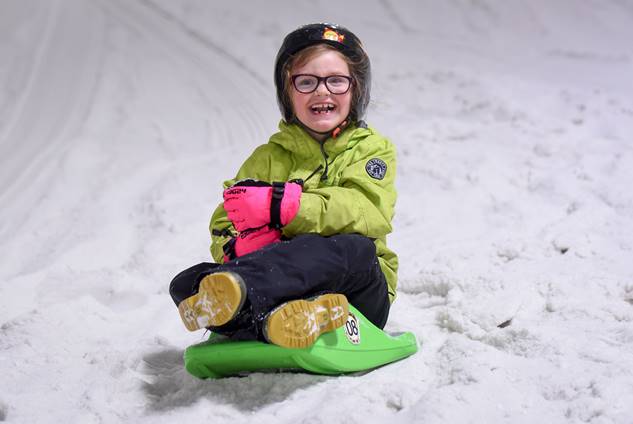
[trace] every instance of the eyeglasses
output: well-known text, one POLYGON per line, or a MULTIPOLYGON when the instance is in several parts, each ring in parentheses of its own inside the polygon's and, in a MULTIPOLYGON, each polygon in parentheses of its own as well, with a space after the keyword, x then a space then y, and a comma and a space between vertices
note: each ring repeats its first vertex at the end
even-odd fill
POLYGON ((332 75, 324 77, 308 74, 298 74, 291 77, 294 88, 300 93, 307 94, 314 92, 318 87, 321 82, 324 82, 326 87, 330 93, 339 95, 347 93, 353 82, 352 77, 341 75, 332 75))

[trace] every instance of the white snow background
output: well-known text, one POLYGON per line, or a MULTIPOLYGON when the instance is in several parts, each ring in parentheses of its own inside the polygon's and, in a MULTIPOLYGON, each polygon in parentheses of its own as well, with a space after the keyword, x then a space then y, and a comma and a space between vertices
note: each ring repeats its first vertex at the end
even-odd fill
POLYGON ((301 423, 423 422, 428 423, 633 423, 633 1, 621 0, 472 0, 211 2, 199 0, 3 0, 0 9, 0 419, 10 423, 301 423), (221 181, 232 176, 248 154, 274 132, 279 118, 272 79, 274 57, 284 35, 303 23, 333 20, 349 27, 363 40, 373 62, 373 93, 367 121, 398 146, 398 203, 390 245, 400 254, 401 268, 398 294, 386 331, 414 331, 422 346, 416 356, 361 375, 330 377, 301 374, 253 374, 246 377, 202 381, 188 375, 181 364, 184 347, 202 340, 202 333, 187 333, 167 292, 171 277, 186 267, 209 259, 208 219, 221 198, 221 181))

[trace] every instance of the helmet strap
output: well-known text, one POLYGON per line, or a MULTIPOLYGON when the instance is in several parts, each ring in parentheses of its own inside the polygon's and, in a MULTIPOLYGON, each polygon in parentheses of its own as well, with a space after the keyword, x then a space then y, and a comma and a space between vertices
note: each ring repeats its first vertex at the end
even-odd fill
POLYGON ((304 129, 320 135, 328 135, 332 138, 336 138, 342 131, 350 125, 351 121, 348 115, 342 122, 337 125, 334 129, 326 131, 317 131, 312 129, 299 120, 295 115, 292 120, 297 122, 296 123, 304 129))

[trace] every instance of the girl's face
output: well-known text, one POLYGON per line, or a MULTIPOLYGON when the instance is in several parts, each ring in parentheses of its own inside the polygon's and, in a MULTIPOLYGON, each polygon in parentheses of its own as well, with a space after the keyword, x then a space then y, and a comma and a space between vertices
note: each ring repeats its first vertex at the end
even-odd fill
MULTIPOLYGON (((316 132, 327 132, 332 130, 342 122, 348 115, 350 111, 353 86, 345 94, 332 94, 325 85, 325 81, 320 81, 315 91, 305 94, 298 91, 293 85, 290 89, 290 97, 295 115, 304 125, 316 132)), ((326 77, 334 75, 350 76, 349 67, 341 55, 335 51, 326 51, 313 58, 303 65, 292 68, 291 75, 308 74, 320 77, 326 77)), ((322 140, 328 137, 314 133, 310 134, 317 139, 322 140)))

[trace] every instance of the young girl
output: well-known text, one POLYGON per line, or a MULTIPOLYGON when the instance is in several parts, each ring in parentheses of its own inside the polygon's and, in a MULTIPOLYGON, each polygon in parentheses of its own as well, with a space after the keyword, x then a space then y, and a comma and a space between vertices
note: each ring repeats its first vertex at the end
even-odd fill
POLYGON ((212 236, 211 253, 217 263, 201 263, 182 272, 171 282, 170 293, 179 310, 183 322, 190 331, 204 328, 242 340, 263 340, 283 347, 298 348, 310 346, 322 333, 336 329, 346 322, 350 303, 377 327, 383 328, 387 320, 390 304, 395 297, 397 256, 386 247, 386 236, 390 231, 396 197, 394 185, 396 153, 390 142, 362 121, 370 96, 370 63, 359 39, 350 31, 340 26, 320 23, 303 26, 287 35, 277 55, 274 75, 279 106, 283 117, 278 132, 264 145, 259 146, 240 168, 235 178, 224 183, 223 203, 215 210, 210 225, 212 236))

